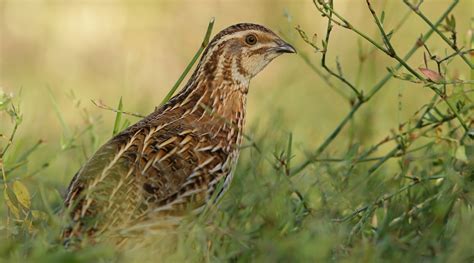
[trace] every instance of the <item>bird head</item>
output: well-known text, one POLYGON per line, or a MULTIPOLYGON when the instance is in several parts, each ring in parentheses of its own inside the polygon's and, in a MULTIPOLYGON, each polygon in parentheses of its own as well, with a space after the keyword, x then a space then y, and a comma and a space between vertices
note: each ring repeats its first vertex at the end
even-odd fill
POLYGON ((247 23, 242 23, 228 27, 217 34, 210 43, 205 51, 201 61, 205 74, 216 77, 220 76, 226 79, 242 82, 247 82, 258 73, 275 58, 284 53, 296 53, 295 48, 283 40, 273 32, 265 27, 260 25, 247 23))

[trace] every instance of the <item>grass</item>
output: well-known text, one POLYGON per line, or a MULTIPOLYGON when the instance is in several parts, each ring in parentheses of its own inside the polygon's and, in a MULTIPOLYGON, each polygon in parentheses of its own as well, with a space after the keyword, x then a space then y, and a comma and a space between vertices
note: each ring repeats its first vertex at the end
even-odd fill
MULTIPOLYGON (((63 135, 54 150, 44 147, 44 142, 30 133, 31 138, 19 135, 24 124, 21 108, 21 94, 0 94, 0 114, 10 119, 9 124, 0 128, 0 165, 2 190, 0 262, 87 262, 96 261, 141 262, 146 261, 191 262, 382 262, 473 262, 474 223, 474 104, 472 79, 459 77, 459 71, 472 78, 474 39, 469 39, 471 47, 462 47, 457 43, 456 18, 451 14, 459 1, 453 0, 446 4, 445 10, 432 22, 423 12, 423 4, 404 1, 410 11, 427 24, 427 31, 414 41, 411 48, 403 57, 392 39, 404 25, 405 15, 393 31, 385 28, 385 12, 365 1, 378 35, 370 36, 343 17, 331 2, 314 1, 314 10, 322 14, 327 24, 322 40, 311 38, 301 26, 296 30, 313 53, 299 52, 304 62, 351 106, 337 126, 313 149, 295 144, 293 124, 283 120, 280 114, 266 112, 265 118, 254 122, 246 129, 246 137, 232 186, 217 206, 211 206, 197 218, 191 218, 176 231, 165 236, 152 236, 148 246, 119 250, 103 245, 84 248, 78 251, 68 251, 57 241, 63 222, 58 213, 62 208, 61 185, 56 181, 42 177, 61 155, 71 155, 81 164, 99 145, 100 131, 104 129, 108 135, 115 134, 135 120, 141 114, 129 113, 121 98, 116 109, 97 102, 95 110, 103 109, 116 111, 114 126, 107 129, 95 113, 87 110, 71 92, 69 98, 82 122, 76 128, 66 122, 54 92, 50 92, 51 107, 61 124, 63 135), (432 98, 423 102, 419 108, 380 138, 374 138, 368 130, 373 123, 368 114, 378 109, 369 107, 379 100, 376 94, 385 89, 389 80, 429 91, 432 98), (348 76, 342 63, 336 57, 334 66, 330 65, 333 32, 355 35, 370 47, 360 51, 357 63, 361 74, 376 63, 373 54, 377 53, 388 57, 387 74, 367 88, 358 81, 350 81, 361 76, 348 76), (417 69, 409 59, 419 50, 424 51, 424 65, 417 69), (433 47, 428 40, 436 34, 447 46, 433 47), (435 54, 433 48, 447 50, 435 54), (321 66, 314 64, 316 56, 321 66), (463 62, 455 65, 454 60, 463 62)), ((191 63, 169 93, 173 93, 191 67, 191 63)), ((214 21, 210 22, 203 44, 208 40, 214 21)), ((192 61, 203 51, 201 47, 192 61)))

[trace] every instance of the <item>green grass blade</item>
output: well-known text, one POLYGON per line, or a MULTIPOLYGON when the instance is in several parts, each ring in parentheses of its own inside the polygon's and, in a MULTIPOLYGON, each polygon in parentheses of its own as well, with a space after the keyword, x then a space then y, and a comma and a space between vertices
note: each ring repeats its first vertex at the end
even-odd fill
POLYGON ((288 138, 288 142, 287 147, 286 166, 287 172, 286 170, 287 175, 289 175, 290 167, 291 169, 290 162, 292 158, 292 145, 293 137, 292 132, 290 132, 288 138))
POLYGON ((65 141, 72 135, 71 131, 69 127, 66 123, 63 116, 61 111, 58 105, 55 97, 50 87, 47 87, 48 93, 55 112, 59 121, 63 131, 63 135, 61 139, 61 147, 65 147, 65 141))
POLYGON ((208 44, 215 20, 216 19, 212 18, 209 23, 208 26, 204 39, 200 47, 196 53, 176 82, 172 88, 169 91, 165 97, 160 104, 160 106, 164 105, 165 103, 169 101, 175 92, 189 72, 208 44))
POLYGON ((114 124, 113 131, 112 135, 114 136, 119 132, 120 132, 121 123, 122 115, 123 106, 122 97, 120 97, 119 102, 117 109, 116 116, 114 124))

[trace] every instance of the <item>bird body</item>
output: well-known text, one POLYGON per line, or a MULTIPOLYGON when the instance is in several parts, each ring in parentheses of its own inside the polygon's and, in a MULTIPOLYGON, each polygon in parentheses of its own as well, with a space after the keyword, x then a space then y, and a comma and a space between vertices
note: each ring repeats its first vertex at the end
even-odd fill
POLYGON ((237 24, 222 31, 215 36, 206 49, 195 71, 182 91, 165 104, 143 119, 120 133, 104 144, 78 172, 71 181, 65 203, 71 218, 71 226, 63 232, 63 239, 82 239, 86 237, 97 239, 105 234, 112 235, 119 235, 152 225, 173 225, 178 223, 183 216, 192 211, 198 212, 215 196, 216 200, 223 194, 230 184, 239 153, 245 119, 246 102, 250 79, 260 71, 274 58, 283 53, 294 53, 295 49, 282 40, 274 33, 262 26, 254 24, 237 24))

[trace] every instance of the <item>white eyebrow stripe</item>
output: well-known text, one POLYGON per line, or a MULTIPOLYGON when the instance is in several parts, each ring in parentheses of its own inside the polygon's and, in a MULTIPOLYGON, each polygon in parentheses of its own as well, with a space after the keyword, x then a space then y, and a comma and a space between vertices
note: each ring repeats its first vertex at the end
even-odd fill
MULTIPOLYGON (((233 38, 237 38, 242 37, 250 33, 257 34, 262 32, 262 31, 251 29, 247 29, 247 30, 235 32, 228 35, 226 35, 222 37, 216 42, 215 41, 214 45, 217 45, 228 40, 233 38)), ((266 33, 268 32, 264 32, 262 33, 266 33)))

